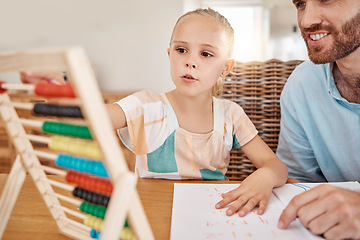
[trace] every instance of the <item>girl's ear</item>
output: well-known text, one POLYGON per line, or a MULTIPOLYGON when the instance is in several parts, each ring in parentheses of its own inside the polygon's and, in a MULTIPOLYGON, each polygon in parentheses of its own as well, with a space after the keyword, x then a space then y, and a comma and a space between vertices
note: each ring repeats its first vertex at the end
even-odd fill
POLYGON ((170 48, 168 48, 167 51, 169 58, 170 56, 170 48))
POLYGON ((222 72, 221 77, 224 77, 228 75, 229 73, 233 68, 235 64, 235 60, 234 59, 230 59, 226 61, 224 68, 222 72))

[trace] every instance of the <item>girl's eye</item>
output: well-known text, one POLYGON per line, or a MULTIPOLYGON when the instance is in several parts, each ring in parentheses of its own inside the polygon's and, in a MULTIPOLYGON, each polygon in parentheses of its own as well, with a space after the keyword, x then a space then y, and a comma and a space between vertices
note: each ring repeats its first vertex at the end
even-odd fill
POLYGON ((295 5, 297 9, 301 9, 305 7, 306 5, 306 3, 302 1, 299 1, 295 3, 295 5))
POLYGON ((177 48, 176 51, 180 53, 185 53, 186 51, 186 49, 182 48, 177 48))
POLYGON ((202 52, 201 55, 205 57, 212 57, 213 55, 213 54, 206 52, 202 52))

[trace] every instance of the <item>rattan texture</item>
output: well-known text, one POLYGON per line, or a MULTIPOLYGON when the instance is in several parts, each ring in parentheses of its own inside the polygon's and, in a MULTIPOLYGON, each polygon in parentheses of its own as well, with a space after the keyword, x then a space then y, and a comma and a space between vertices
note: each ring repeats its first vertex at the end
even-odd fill
MULTIPOLYGON (((236 62, 234 68, 226 78, 224 82, 224 86, 222 98, 228 99, 237 103, 241 106, 252 121, 257 129, 261 138, 265 141, 274 152, 276 151, 280 127, 280 94, 291 72, 303 61, 299 60, 288 61, 284 62, 276 59, 272 59, 264 62, 236 62)), ((242 180, 252 173, 256 168, 247 158, 244 154, 241 149, 235 149, 231 151, 229 168, 226 176, 231 180, 242 180)))

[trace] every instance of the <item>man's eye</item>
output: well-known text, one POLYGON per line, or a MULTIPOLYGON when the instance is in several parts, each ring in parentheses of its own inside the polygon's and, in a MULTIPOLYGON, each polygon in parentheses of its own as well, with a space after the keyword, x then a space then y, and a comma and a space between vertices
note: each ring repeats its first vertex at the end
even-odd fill
POLYGON ((210 53, 206 52, 202 52, 201 55, 205 57, 211 57, 214 56, 210 53))
POLYGON ((177 48, 176 51, 180 53, 184 53, 187 51, 183 48, 177 48))

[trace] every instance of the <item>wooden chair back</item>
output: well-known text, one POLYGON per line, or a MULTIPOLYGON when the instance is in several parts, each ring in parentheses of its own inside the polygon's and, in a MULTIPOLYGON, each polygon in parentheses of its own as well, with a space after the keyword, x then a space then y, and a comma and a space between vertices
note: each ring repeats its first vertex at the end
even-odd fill
MULTIPOLYGON (((285 83, 292 72, 302 61, 298 60, 284 62, 276 59, 272 59, 264 62, 236 62, 235 66, 231 73, 226 77, 224 85, 223 98, 228 99, 237 103, 241 106, 252 121, 257 129, 261 138, 265 141, 274 152, 276 151, 280 127, 280 95, 285 83)), ((226 176, 231 180, 242 180, 252 173, 256 168, 245 156, 241 149, 235 149, 231 151, 230 164, 226 176)))

